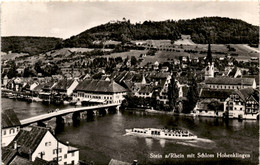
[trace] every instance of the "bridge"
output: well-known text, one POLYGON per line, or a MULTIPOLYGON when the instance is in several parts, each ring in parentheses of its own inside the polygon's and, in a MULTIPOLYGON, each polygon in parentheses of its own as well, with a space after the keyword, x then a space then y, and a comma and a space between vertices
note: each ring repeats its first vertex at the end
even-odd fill
POLYGON ((53 112, 40 115, 25 119, 21 120, 20 121, 20 122, 22 126, 27 125, 38 122, 48 120, 52 118, 57 117, 64 116, 71 113, 87 111, 94 110, 104 109, 109 108, 115 108, 119 106, 121 104, 106 104, 104 105, 99 105, 86 107, 72 108, 65 109, 56 111, 53 112))

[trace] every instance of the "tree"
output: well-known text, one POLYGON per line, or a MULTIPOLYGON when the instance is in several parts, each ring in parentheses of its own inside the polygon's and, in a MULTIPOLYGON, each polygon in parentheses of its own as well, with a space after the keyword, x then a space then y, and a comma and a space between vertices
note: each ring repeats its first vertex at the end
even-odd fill
POLYGON ((137 64, 137 60, 134 55, 133 57, 132 55, 131 60, 131 65, 134 66, 137 64))
POLYGON ((26 67, 24 70, 23 77, 27 77, 34 76, 35 75, 31 69, 30 67, 26 67))
POLYGON ((11 61, 9 65, 10 65, 10 68, 8 72, 7 73, 8 78, 10 79, 17 76, 17 73, 16 68, 17 70, 16 63, 13 61, 11 61))
POLYGON ((197 84, 195 78, 192 78, 192 81, 187 94, 187 104, 184 104, 184 111, 182 112, 186 113, 190 113, 194 108, 195 107, 199 97, 197 86, 197 84))
POLYGON ((168 86, 168 93, 169 105, 171 109, 174 109, 176 104, 176 100, 179 96, 178 97, 179 91, 179 89, 178 89, 176 81, 175 82, 175 77, 172 75, 170 82, 168 86))
POLYGON ((215 111, 219 110, 223 110, 223 104, 221 103, 217 100, 213 100, 207 105, 210 110, 214 110, 215 111))

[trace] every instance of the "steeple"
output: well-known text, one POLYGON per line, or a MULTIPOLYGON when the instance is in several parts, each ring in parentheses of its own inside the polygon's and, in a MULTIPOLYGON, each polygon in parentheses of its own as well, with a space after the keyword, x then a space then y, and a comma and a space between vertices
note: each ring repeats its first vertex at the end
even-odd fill
POLYGON ((208 51, 206 59, 206 66, 209 62, 211 66, 212 63, 212 59, 211 46, 209 41, 208 47, 208 51))

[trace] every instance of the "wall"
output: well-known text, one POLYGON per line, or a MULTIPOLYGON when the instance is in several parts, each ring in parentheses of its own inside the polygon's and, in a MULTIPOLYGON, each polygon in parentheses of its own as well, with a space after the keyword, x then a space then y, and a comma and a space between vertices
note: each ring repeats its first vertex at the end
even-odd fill
POLYGON ((16 127, 6 128, 2 129, 2 147, 9 145, 9 143, 13 140, 20 130, 20 126, 18 126, 16 127))
POLYGON ((74 156, 72 156, 72 153, 68 153, 68 146, 61 143, 57 141, 53 135, 48 131, 32 155, 32 161, 34 161, 36 157, 40 157, 40 153, 43 152, 44 154, 42 158, 43 159, 48 161, 55 160, 56 160, 57 154, 57 148, 60 148, 58 149, 59 151, 58 155, 59 157, 59 164, 65 164, 65 161, 67 164, 71 164, 71 163, 74 159, 74 163, 77 164, 79 163, 79 151, 74 152, 74 156), (65 158, 66 155, 64 154, 67 154, 67 158, 65 158))

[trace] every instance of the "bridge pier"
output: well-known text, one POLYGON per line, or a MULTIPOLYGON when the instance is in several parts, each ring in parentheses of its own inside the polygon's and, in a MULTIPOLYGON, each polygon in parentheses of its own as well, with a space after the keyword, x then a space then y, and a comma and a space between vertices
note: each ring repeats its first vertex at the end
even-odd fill
POLYGON ((117 111, 116 107, 110 107, 109 106, 108 111, 110 114, 115 114, 117 111))
POLYGON ((99 116, 104 116, 108 113, 107 112, 105 108, 100 109, 98 110, 99 116))
POLYGON ((80 112, 74 112, 72 116, 73 124, 73 126, 78 126, 80 123, 80 112))
POLYGON ((94 113, 93 110, 89 110, 88 112, 87 110, 87 118, 93 118, 94 117, 94 113))
POLYGON ((64 130, 64 120, 62 116, 57 116, 56 118, 56 122, 55 133, 56 133, 60 132, 64 130))

